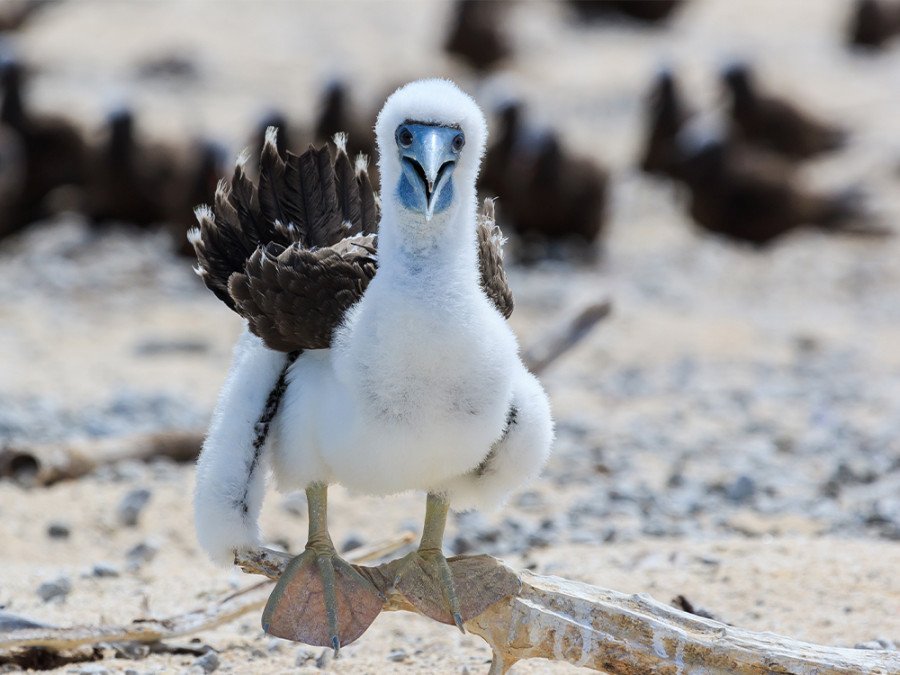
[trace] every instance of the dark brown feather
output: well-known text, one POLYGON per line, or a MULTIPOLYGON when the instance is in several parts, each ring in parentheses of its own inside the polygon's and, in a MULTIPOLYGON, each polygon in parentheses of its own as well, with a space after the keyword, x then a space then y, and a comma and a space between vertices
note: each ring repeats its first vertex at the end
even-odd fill
POLYGON ((503 238, 499 227, 495 224, 493 199, 485 199, 483 209, 478 219, 479 266, 481 275, 481 285, 488 297, 504 317, 508 319, 514 310, 514 300, 507 281, 502 259, 502 248, 503 238))

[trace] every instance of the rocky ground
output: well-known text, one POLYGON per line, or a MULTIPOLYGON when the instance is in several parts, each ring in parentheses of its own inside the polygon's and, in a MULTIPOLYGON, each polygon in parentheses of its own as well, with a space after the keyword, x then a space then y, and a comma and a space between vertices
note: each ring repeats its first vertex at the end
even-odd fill
MULTIPOLYGON (((308 119, 312 91, 335 68, 359 82, 359 101, 372 101, 394 82, 429 74, 453 75, 488 107, 501 92, 520 91, 538 119, 558 127, 569 144, 602 159, 614 172, 609 231, 601 261, 579 267, 560 262, 510 269, 517 307, 511 321, 525 348, 589 301, 610 297, 614 315, 542 375, 559 427, 555 452, 543 475, 496 513, 455 515, 448 526, 447 551, 493 553, 511 564, 668 601, 681 594, 730 624, 838 646, 900 645, 900 237, 876 243, 803 231, 762 252, 696 234, 672 188, 642 178, 629 168, 638 142, 640 97, 660 58, 681 67, 692 97, 714 103, 716 70, 726 58, 750 54, 773 89, 789 92, 855 132, 849 149, 807 167, 803 178, 816 187, 863 181, 883 221, 900 230, 900 49, 870 58, 849 54, 840 42, 847 2, 693 0, 667 30, 575 26, 556 3, 518 3, 510 16, 516 55, 499 76, 482 83, 434 49, 447 7, 428 3, 295 3, 247 4, 69 2, 47 11, 18 40, 38 69, 35 94, 46 109, 63 107, 95 127, 109 91, 129 91, 146 111, 146 129, 163 137, 214 132, 237 148, 260 107, 274 99, 308 119), (145 82, 134 75, 140 62, 171 50, 185 52, 197 66, 195 79, 145 82)), ((229 361, 239 321, 205 289, 165 236, 120 228, 99 232, 66 215, 0 245, 0 440, 16 444, 205 427, 229 361)), ((0 481, 0 607, 56 625, 123 623, 139 617, 165 617, 202 606, 252 580, 211 566, 195 543, 190 506, 192 467, 160 461, 109 466, 77 481, 31 490, 0 481)), ((220 672, 483 673, 491 652, 478 639, 405 613, 381 616, 365 636, 333 660, 324 651, 265 637, 254 614, 198 636, 193 650, 215 649, 220 672)), ((419 494, 376 499, 333 489, 332 532, 341 547, 370 542, 420 528, 424 501, 419 494)), ((128 673, 208 672, 214 659, 193 654, 132 654, 132 660, 107 648, 100 662, 62 665, 53 672, 128 673)), ((293 551, 302 548, 306 528, 303 500, 271 493, 263 513, 266 536, 293 551)), ((513 673, 575 672, 569 665, 522 662, 513 673)))

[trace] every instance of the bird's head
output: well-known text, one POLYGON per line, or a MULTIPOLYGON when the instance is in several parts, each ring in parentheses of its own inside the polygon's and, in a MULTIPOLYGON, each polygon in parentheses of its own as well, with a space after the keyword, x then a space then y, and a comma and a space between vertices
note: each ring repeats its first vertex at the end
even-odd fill
POLYGON ((391 210, 399 222, 416 231, 441 230, 463 209, 475 209, 475 182, 486 139, 486 124, 482 112, 474 101, 448 80, 431 79, 411 83, 391 94, 379 115, 376 127, 383 206, 391 210))

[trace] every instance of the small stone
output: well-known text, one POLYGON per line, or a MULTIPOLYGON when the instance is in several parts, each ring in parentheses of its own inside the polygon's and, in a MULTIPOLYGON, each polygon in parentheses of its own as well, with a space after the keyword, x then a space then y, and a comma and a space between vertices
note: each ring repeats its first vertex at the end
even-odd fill
POLYGON ((748 476, 743 475, 725 487, 725 495, 731 501, 740 503, 748 500, 753 496, 756 491, 756 484, 754 480, 748 476))
POLYGON ((304 493, 295 491, 290 493, 284 497, 281 503, 281 508, 285 511, 297 517, 304 517, 307 509, 307 501, 304 493))
POLYGON ((95 663, 91 663, 83 666, 78 670, 79 675, 109 675, 109 670, 103 665, 95 663))
POLYGON ((345 554, 348 552, 361 547, 365 542, 363 538, 359 534, 351 533, 345 539, 341 547, 341 552, 345 554))
POLYGON ((108 563, 101 562, 94 565, 89 576, 96 578, 113 578, 121 576, 119 570, 114 566, 108 563))
POLYGON ((56 579, 42 583, 37 590, 37 594, 46 602, 55 598, 63 598, 71 591, 71 582, 68 577, 62 576, 56 579))
POLYGON ((130 669, 126 669, 123 671, 123 675, 139 675, 138 671, 134 669, 128 668, 130 669))
POLYGON ((297 652, 297 655, 295 659, 295 666, 301 667, 312 661, 316 661, 316 656, 314 651, 306 647, 300 647, 297 652))
POLYGON ((136 526, 141 512, 149 500, 152 494, 149 490, 141 488, 129 492, 120 502, 117 508, 117 519, 120 524, 127 527, 131 527, 136 526))
POLYGON ((115 655, 118 658, 133 660, 141 660, 149 656, 151 650, 149 645, 135 642, 126 642, 114 645, 115 655))
POLYGON ((334 652, 330 649, 324 649, 321 653, 316 660, 316 667, 321 670, 323 670, 328 667, 328 666, 334 658, 334 652))
POLYGON ((405 661, 408 657, 407 653, 402 649, 397 649, 390 652, 387 657, 389 661, 394 662, 401 662, 405 661))
POLYGON ((897 646, 893 641, 883 638, 879 638, 854 645, 854 649, 877 650, 882 650, 893 651, 897 650, 897 646))
POLYGON ((153 560, 158 550, 156 545, 146 542, 141 542, 129 550, 126 554, 127 568, 132 571, 138 569, 144 564, 153 560))
POLYGON ((66 524, 59 522, 53 522, 48 525, 47 534, 51 539, 67 539, 70 535, 70 529, 66 524))
POLYGON ((192 663, 191 668, 194 668, 198 666, 206 673, 214 672, 219 666, 220 662, 218 655, 215 651, 211 650, 197 659, 192 663))

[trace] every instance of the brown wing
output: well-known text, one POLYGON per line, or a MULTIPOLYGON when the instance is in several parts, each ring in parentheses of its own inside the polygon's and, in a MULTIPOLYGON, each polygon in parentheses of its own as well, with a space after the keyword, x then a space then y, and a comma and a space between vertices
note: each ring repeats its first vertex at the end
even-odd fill
POLYGON ((499 227, 495 224, 493 199, 485 199, 482 212, 478 218, 479 265, 481 274, 481 284, 488 297, 505 318, 509 318, 514 308, 514 300, 508 284, 502 261, 502 251, 503 237, 499 227))
POLYGON ((230 307, 248 320, 251 330, 273 349, 287 352, 328 347, 334 328, 340 324, 347 309, 358 301, 374 273, 378 205, 361 161, 354 168, 340 143, 333 161, 328 148, 311 149, 299 156, 288 153, 283 161, 277 151, 275 129, 269 129, 261 157, 258 187, 248 179, 240 160, 230 185, 222 181, 216 194, 215 212, 203 206, 197 210, 199 226, 189 234, 198 256, 199 272, 210 289, 230 307))

